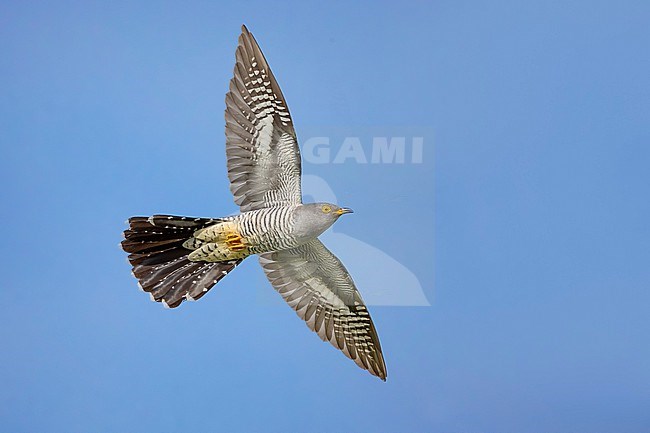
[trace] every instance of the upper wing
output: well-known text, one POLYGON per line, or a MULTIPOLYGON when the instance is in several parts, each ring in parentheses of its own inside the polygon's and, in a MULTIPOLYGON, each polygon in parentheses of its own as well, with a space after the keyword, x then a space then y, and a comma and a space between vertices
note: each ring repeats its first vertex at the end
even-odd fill
POLYGON ((236 63, 226 98, 226 148, 228 172, 231 192, 242 211, 246 211, 279 205, 299 204, 302 200, 300 185, 301 163, 296 136, 286 102, 265 58, 252 34, 243 25, 236 53, 236 63))
POLYGON ((274 287, 313 331, 339 349, 357 364, 382 380, 386 380, 386 368, 379 340, 371 318, 348 272, 342 264, 318 239, 296 248, 261 254, 260 262, 269 280, 274 287))

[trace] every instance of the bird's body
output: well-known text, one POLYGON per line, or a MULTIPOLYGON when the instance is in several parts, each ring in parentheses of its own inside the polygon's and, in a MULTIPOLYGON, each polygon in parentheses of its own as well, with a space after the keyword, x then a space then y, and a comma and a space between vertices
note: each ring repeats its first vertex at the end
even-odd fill
POLYGON ((337 214, 341 208, 324 203, 270 207, 254 210, 223 218, 211 225, 196 231, 191 238, 183 243, 183 247, 191 251, 188 256, 190 261, 218 262, 245 258, 250 255, 295 248, 315 239, 331 225, 337 217, 350 211, 345 208, 337 214), (329 216, 321 210, 324 206, 330 209, 329 216))
POLYGON ((213 262, 243 258, 249 255, 290 248, 300 245, 293 236, 293 229, 296 210, 299 205, 285 206, 259 209, 224 218, 219 222, 197 231, 183 246, 191 251, 189 258, 193 261, 206 261, 213 262))
POLYGON ((260 262, 271 284, 313 331, 339 349, 363 368, 385 381, 386 368, 375 328, 361 297, 345 267, 317 238, 341 216, 352 211, 329 203, 303 203, 300 185, 301 167, 300 154, 291 117, 281 91, 256 41, 244 26, 237 50, 235 71, 226 100, 226 151, 231 191, 242 212, 237 215, 218 218, 197 218, 167 215, 130 218, 122 246, 127 253, 140 287, 154 300, 172 308, 179 306, 184 300, 197 300, 248 256, 259 255, 260 262))

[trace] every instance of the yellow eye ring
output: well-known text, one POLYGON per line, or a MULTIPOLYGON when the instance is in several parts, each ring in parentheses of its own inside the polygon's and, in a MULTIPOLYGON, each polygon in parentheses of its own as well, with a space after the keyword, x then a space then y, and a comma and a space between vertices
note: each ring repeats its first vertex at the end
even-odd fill
POLYGON ((321 207, 323 213, 330 213, 331 211, 331 207, 328 205, 323 205, 322 208, 321 207))

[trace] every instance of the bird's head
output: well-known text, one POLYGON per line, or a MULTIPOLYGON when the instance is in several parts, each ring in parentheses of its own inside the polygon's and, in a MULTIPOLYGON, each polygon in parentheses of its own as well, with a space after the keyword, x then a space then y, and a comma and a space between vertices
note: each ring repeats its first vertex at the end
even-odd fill
POLYGON ((353 212, 351 209, 342 207, 330 203, 320 202, 316 203, 303 204, 298 211, 298 222, 301 234, 313 236, 318 236, 328 228, 342 215, 353 212))

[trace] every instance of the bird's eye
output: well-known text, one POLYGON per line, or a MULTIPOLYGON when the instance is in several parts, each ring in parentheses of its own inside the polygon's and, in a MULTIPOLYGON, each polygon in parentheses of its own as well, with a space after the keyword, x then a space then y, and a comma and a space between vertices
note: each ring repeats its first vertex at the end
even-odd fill
POLYGON ((322 212, 325 213, 330 213, 331 211, 331 207, 328 205, 323 205, 322 208, 322 212))

